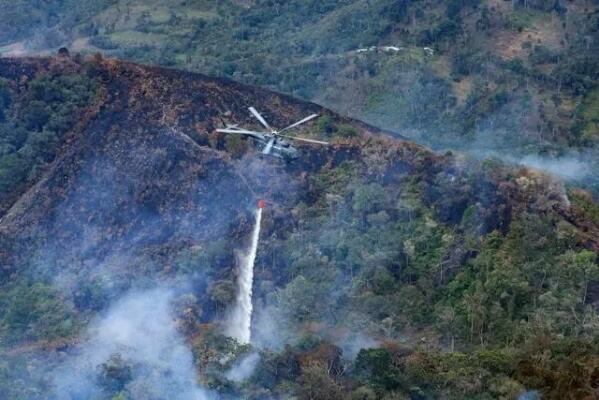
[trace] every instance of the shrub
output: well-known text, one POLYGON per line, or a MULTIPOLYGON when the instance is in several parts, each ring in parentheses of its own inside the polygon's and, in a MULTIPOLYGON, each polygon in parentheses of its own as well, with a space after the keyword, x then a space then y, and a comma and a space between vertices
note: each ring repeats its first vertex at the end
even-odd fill
POLYGON ((52 339, 73 335, 75 314, 71 304, 65 301, 51 286, 41 283, 30 284, 20 283, 5 291, 0 294, 0 326, 0 330, 7 341, 21 341, 45 339, 52 339))
POLYGON ((335 126, 334 122, 330 116, 328 115, 322 115, 317 121, 316 125, 320 133, 325 134, 323 135, 330 136, 335 130, 335 126))
POLYGON ((343 124, 339 126, 338 126, 337 130, 336 135, 337 136, 349 138, 354 137, 358 135, 358 130, 352 126, 348 124, 343 124))
POLYGON ((23 119, 26 129, 30 130, 41 131, 45 124, 49 121, 50 117, 50 113, 45 102, 38 100, 31 101, 25 108, 24 111, 23 119))

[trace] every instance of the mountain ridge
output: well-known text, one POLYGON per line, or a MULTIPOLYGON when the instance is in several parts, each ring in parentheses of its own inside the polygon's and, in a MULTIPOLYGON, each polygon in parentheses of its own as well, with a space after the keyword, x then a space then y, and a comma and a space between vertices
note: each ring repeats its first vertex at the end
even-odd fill
MULTIPOLYGON (((177 285, 177 302, 172 317, 192 353, 200 382, 230 398, 250 396, 262 399, 295 395, 330 400, 366 392, 380 397, 421 392, 452 399, 491 391, 495 397, 516 395, 528 387, 542 390, 557 399, 579 383, 587 394, 593 389, 593 374, 564 386, 538 383, 546 373, 569 379, 573 370, 557 362, 568 345, 593 346, 593 315, 599 307, 598 278, 591 274, 599 249, 599 220, 591 218, 598 204, 587 192, 567 189, 560 181, 538 171, 473 160, 458 153, 436 153, 416 143, 391 137, 365 123, 340 116, 313 103, 224 80, 104 58, 60 55, 52 58, 0 59, 0 85, 11 100, 3 110, 2 132, 25 132, 3 148, 0 176, 14 167, 5 157, 38 164, 14 190, 30 185, 0 222, 0 349, 11 372, 0 376, 0 385, 13 393, 27 388, 6 386, 18 376, 23 386, 44 387, 44 376, 53 376, 94 335, 85 330, 122 298, 158 285, 177 285), (262 355, 250 386, 238 385, 226 379, 224 370, 249 352, 220 333, 235 295, 236 251, 247 243, 257 199, 267 199, 255 270, 253 347, 262 355), (246 107, 255 106, 277 127, 317 111, 322 116, 300 133, 332 141, 330 146, 298 145, 301 157, 288 163, 260 155, 252 142, 214 132, 225 123, 254 124, 246 107), (525 363, 546 353, 534 340, 549 344, 555 356, 533 371, 525 363), (351 355, 348 331, 367 337, 350 362, 341 359, 351 355), (344 377, 322 370, 328 363, 350 365, 344 377), (475 360, 481 366, 472 375, 460 360, 475 360), (312 384, 324 391, 315 397, 306 394, 312 384), (22 370, 16 366, 38 362, 37 368, 22 370), (465 390, 463 386, 475 378, 481 384, 465 390), (538 317, 547 327, 536 331, 538 317), (434 376, 444 373, 445 384, 434 376)), ((101 388, 108 398, 122 394, 136 398, 125 374, 101 388)), ((123 360, 103 359, 90 373, 103 382, 102 368, 137 368, 124 352, 123 360)), ((594 372, 596 358, 567 356, 594 372)), ((47 398, 42 390, 33 399, 47 398)))
MULTIPOLYGON (((92 53, 99 50, 121 58, 200 71, 278 90, 318 102, 343 113, 409 134, 411 138, 436 148, 494 152, 502 159, 511 156, 518 160, 528 155, 557 159, 570 156, 583 160, 595 170, 597 50, 597 5, 591 1, 545 3, 535 1, 453 0, 441 3, 428 0, 408 1, 379 0, 325 1, 293 1, 282 4, 262 1, 239 4, 234 2, 153 0, 149 2, 125 1, 73 4, 45 4, 36 21, 19 18, 31 8, 24 1, 23 12, 8 9, 0 23, 6 25, 4 42, 27 39, 20 44, 35 51, 67 46, 92 53), (402 50, 385 53, 352 51, 372 46, 394 46, 402 50), (15 27, 8 23, 11 13, 17 17, 15 27)), ((575 179, 578 183, 593 176, 575 179)))

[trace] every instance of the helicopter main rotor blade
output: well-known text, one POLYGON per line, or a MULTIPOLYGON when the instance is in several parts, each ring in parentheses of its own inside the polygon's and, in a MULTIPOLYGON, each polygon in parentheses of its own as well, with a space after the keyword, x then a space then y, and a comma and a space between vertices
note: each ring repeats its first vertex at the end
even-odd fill
POLYGON ((262 154, 266 154, 265 155, 269 154, 275 143, 275 138, 271 138, 267 144, 266 145, 262 152, 262 154))
POLYGON ((272 129, 270 126, 258 111, 253 107, 249 107, 250 112, 261 122, 263 126, 267 128, 268 130, 273 131, 273 127, 272 129))
POLYGON ((235 129, 227 128, 220 128, 215 130, 218 132, 225 133, 230 133, 249 134, 256 134, 261 135, 268 134, 265 132, 259 132, 246 130, 242 129, 238 129, 234 128, 235 129))
POLYGON ((265 133, 246 130, 240 129, 232 129, 226 128, 228 129, 216 129, 217 132, 231 134, 238 134, 248 136, 255 139, 265 141, 267 137, 267 135, 271 135, 269 133, 265 133))
POLYGON ((317 117, 318 117, 318 114, 313 114, 309 116, 287 127, 279 131, 279 133, 296 127, 317 117))
POLYGON ((328 142, 320 141, 312 139, 303 138, 299 137, 295 137, 286 135, 279 135, 279 136, 290 139, 298 141, 302 141, 305 142, 319 144, 326 145, 330 144, 328 142))

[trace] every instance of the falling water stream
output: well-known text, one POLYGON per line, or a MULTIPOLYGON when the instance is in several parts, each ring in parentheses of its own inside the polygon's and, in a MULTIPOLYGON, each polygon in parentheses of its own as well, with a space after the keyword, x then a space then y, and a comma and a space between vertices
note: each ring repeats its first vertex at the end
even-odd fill
POLYGON ((235 306, 229 320, 228 334, 241 343, 245 344, 250 343, 251 331, 252 303, 252 289, 253 283, 254 267, 260 232, 262 209, 258 207, 254 228, 252 233, 251 244, 248 252, 240 258, 240 270, 237 281, 238 285, 238 291, 235 306))

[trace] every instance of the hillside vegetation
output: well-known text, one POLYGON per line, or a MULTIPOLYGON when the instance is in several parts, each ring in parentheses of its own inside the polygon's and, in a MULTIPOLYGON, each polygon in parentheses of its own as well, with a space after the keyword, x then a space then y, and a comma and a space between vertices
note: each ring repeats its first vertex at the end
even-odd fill
POLYGON ((96 398, 100 399, 223 398, 328 400, 341 399, 512 399, 532 389, 547 399, 596 399, 599 373, 599 207, 589 192, 564 189, 562 183, 540 173, 491 161, 479 162, 449 153, 437 154, 411 142, 388 137, 375 128, 290 97, 220 79, 103 59, 72 57, 63 54, 53 58, 1 59, 0 66, 7 159, 35 160, 30 172, 19 174, 21 163, 2 163, 2 176, 10 177, 0 222, 0 391, 8 399, 96 398), (299 145, 300 159, 287 163, 260 157, 258 149, 248 140, 228 138, 214 131, 225 122, 254 126, 246 106, 260 102, 263 114, 278 127, 315 112, 322 116, 301 134, 331 141, 330 147, 299 145), (236 250, 243 248, 251 229, 252 213, 257 198, 268 199, 255 269, 253 345, 241 345, 221 333, 236 294, 236 250), (22 132, 18 144, 6 132, 22 132))

